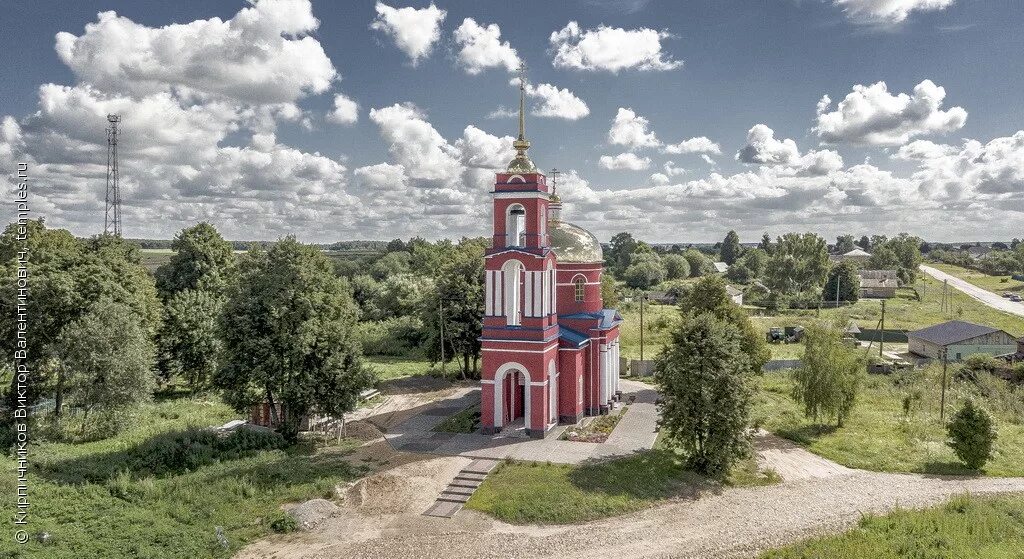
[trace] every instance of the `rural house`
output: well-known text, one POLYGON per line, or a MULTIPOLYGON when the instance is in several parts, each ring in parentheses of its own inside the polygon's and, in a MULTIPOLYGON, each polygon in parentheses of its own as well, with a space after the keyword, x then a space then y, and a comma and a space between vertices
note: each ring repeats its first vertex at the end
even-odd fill
POLYGON ((860 278, 860 298, 892 298, 896 296, 896 291, 899 285, 898 275, 895 270, 862 270, 857 273, 860 278))
POLYGON ((997 356, 1009 355, 1017 351, 1017 342, 1014 336, 997 328, 975 324, 963 321, 953 320, 908 333, 909 351, 914 354, 933 359, 941 359, 943 350, 947 351, 947 358, 952 361, 959 361, 970 355, 981 353, 997 356))
POLYGON ((858 264, 863 265, 871 258, 871 254, 859 248, 858 249, 854 249, 839 256, 838 261, 851 261, 858 264))

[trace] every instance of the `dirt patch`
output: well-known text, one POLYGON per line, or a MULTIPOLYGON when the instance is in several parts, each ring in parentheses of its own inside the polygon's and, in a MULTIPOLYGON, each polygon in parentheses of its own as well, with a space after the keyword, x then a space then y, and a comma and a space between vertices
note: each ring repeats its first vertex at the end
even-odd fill
POLYGON ((334 503, 325 499, 313 499, 284 509, 293 516, 299 525, 300 529, 308 531, 318 526, 328 519, 338 514, 340 508, 334 503))

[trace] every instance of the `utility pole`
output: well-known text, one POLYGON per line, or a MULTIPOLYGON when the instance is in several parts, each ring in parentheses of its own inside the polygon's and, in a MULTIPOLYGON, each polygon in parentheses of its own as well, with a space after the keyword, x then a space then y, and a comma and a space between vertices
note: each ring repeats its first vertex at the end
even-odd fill
POLYGON ((446 372, 444 340, 444 330, 443 307, 443 301, 441 297, 439 297, 439 323, 440 345, 442 376, 446 378, 446 372))
POLYGON ((644 360, 644 302, 646 298, 646 293, 642 293, 640 297, 640 361, 643 362, 644 360))
POLYGON ((940 423, 944 423, 945 399, 947 387, 947 378, 948 356, 948 348, 944 347, 942 349, 943 369, 941 393, 940 406, 940 423))
POLYGON ((836 282, 836 307, 838 310, 839 306, 840 298, 840 293, 841 277, 838 273, 837 275, 836 282))
POLYGON ((885 313, 886 301, 883 299, 881 303, 880 339, 879 354, 881 357, 883 354, 884 343, 885 333, 885 313))

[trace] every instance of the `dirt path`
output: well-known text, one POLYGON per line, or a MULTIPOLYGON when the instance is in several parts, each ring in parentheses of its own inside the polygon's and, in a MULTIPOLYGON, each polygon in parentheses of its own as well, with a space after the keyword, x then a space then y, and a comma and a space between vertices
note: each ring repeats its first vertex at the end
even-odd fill
POLYGON ((808 478, 775 486, 727 490, 695 500, 679 500, 629 515, 578 525, 550 527, 509 525, 467 509, 452 519, 437 519, 420 515, 447 480, 465 465, 467 459, 452 457, 411 463, 372 478, 353 489, 341 513, 311 532, 266 539, 244 549, 238 556, 245 559, 324 558, 427 558, 553 557, 589 559, 595 556, 630 557, 748 557, 760 551, 811 536, 850 527, 865 513, 883 513, 897 507, 920 507, 936 504, 958 493, 986 494, 1024 491, 1023 478, 943 479, 929 476, 872 473, 851 470, 849 475, 808 478))
MULTIPOLYGON (((629 515, 570 526, 514 526, 471 510, 462 510, 451 520, 422 516, 448 482, 471 460, 464 457, 439 457, 395 451, 380 437, 362 450, 389 469, 362 480, 346 491, 340 512, 311 531, 263 539, 238 552, 238 559, 417 558, 477 558, 506 557, 528 558, 659 557, 751 557, 761 551, 815 535, 838 531, 853 525, 865 513, 885 513, 896 507, 922 507, 937 504, 958 493, 989 494, 1024 491, 1024 478, 943 478, 934 476, 874 473, 845 468, 764 431, 754 438, 761 466, 774 469, 785 480, 777 486, 731 489, 693 499, 679 499, 629 515)), ((391 403, 382 414, 370 414, 371 421, 412 413, 391 403)), ((405 403, 419 407, 424 402, 418 396, 405 403)))

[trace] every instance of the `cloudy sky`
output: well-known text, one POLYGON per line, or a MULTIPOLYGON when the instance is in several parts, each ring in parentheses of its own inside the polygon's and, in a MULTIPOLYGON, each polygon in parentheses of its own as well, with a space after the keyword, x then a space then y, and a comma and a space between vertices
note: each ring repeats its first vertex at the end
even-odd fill
POLYGON ((492 174, 511 159, 518 91, 512 81, 520 61, 529 68, 527 133, 533 159, 543 170, 563 169, 559 184, 569 218, 606 239, 619 230, 656 242, 712 242, 734 228, 749 242, 766 232, 815 231, 824 235, 911 232, 936 241, 1005 239, 1024 236, 1024 13, 1020 0, 654 0, 329 2, 325 0, 66 2, 8 3, 0 27, 0 168, 8 177, 17 161, 31 164, 35 215, 82 236, 102 231, 108 112, 123 116, 120 150, 126 237, 168 237, 184 226, 207 219, 233 239, 272 239, 291 233, 306 241, 476 235, 488 233, 492 174))

